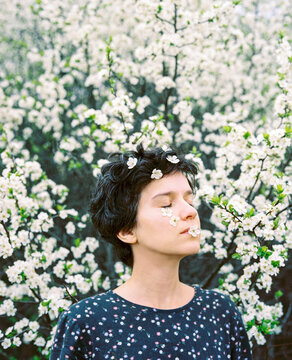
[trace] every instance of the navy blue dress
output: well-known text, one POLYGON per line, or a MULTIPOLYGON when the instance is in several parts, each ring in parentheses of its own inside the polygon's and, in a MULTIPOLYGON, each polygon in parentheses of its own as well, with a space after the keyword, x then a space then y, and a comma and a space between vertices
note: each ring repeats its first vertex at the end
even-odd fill
POLYGON ((184 306, 174 309, 167 310, 138 305, 127 300, 110 290, 83 300, 71 306, 71 308, 61 314, 51 352, 50 360, 80 359, 147 360, 160 360, 171 359, 175 360, 194 359, 206 360, 217 359, 248 360, 252 359, 250 346, 239 310, 229 297, 213 290, 205 290, 194 284, 196 292, 192 300, 184 306))

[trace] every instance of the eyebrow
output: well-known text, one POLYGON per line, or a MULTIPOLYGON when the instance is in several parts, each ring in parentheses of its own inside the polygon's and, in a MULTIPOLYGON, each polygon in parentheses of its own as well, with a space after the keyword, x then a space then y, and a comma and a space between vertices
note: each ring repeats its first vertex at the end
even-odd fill
MULTIPOLYGON (((169 196, 175 194, 175 192, 169 191, 171 192, 161 193, 157 194, 152 197, 152 200, 158 197, 163 196, 169 196)), ((193 192, 191 190, 187 190, 184 194, 184 196, 187 195, 193 195, 193 192)))

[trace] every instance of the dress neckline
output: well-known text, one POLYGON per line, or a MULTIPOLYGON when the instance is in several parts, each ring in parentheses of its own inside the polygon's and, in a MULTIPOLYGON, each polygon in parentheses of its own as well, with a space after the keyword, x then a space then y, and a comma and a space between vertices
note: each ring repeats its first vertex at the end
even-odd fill
POLYGON ((148 310, 151 310, 155 312, 161 312, 166 313, 179 312, 187 309, 194 301, 197 297, 200 290, 199 286, 197 285, 191 285, 194 289, 194 294, 191 300, 189 301, 185 304, 179 307, 170 309, 164 309, 156 308, 148 306, 135 303, 124 298, 111 290, 108 291, 112 297, 116 300, 121 301, 126 304, 130 305, 131 307, 136 308, 148 310))

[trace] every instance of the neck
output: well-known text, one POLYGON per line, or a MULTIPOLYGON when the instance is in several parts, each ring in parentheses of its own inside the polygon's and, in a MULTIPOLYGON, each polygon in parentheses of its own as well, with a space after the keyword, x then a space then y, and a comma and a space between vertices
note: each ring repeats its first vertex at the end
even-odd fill
POLYGON ((168 259, 165 261, 155 261, 155 259, 151 259, 151 261, 147 261, 147 259, 143 259, 142 261, 136 261, 133 268, 131 280, 132 284, 137 284, 137 287, 143 289, 149 293, 156 294, 158 295, 163 293, 168 294, 174 292, 177 288, 180 283, 179 278, 179 261, 176 259, 168 259))
POLYGON ((173 308, 182 306, 190 300, 193 294, 193 289, 179 281, 179 264, 181 259, 176 256, 163 256, 157 254, 153 254, 149 257, 144 254, 144 257, 134 257, 135 259, 131 278, 119 288, 118 294, 133 302, 147 306, 158 308, 173 308))

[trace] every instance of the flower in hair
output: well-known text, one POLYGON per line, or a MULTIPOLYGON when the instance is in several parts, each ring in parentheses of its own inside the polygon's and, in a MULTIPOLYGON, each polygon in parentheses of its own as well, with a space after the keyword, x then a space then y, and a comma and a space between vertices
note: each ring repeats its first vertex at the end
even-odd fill
POLYGON ((197 225, 195 225, 191 227, 188 232, 190 234, 194 237, 196 237, 200 234, 200 230, 199 230, 197 225))
POLYGON ((168 208, 161 208, 162 215, 164 216, 171 217, 172 215, 172 209, 168 208))
POLYGON ((151 179, 160 179, 163 175, 161 171, 162 170, 157 169, 153 169, 151 176, 151 179))
POLYGON ((127 162, 127 165, 129 169, 131 169, 135 166, 137 162, 137 158, 130 157, 127 162))
POLYGON ((176 226, 178 222, 180 219, 179 217, 173 216, 172 216, 170 220, 171 221, 169 221, 172 226, 176 226))
POLYGON ((178 163, 180 161, 177 157, 176 155, 170 156, 169 154, 166 158, 168 161, 174 164, 178 163))
POLYGON ((163 145, 162 147, 163 151, 166 151, 164 152, 171 150, 167 145, 163 145))

